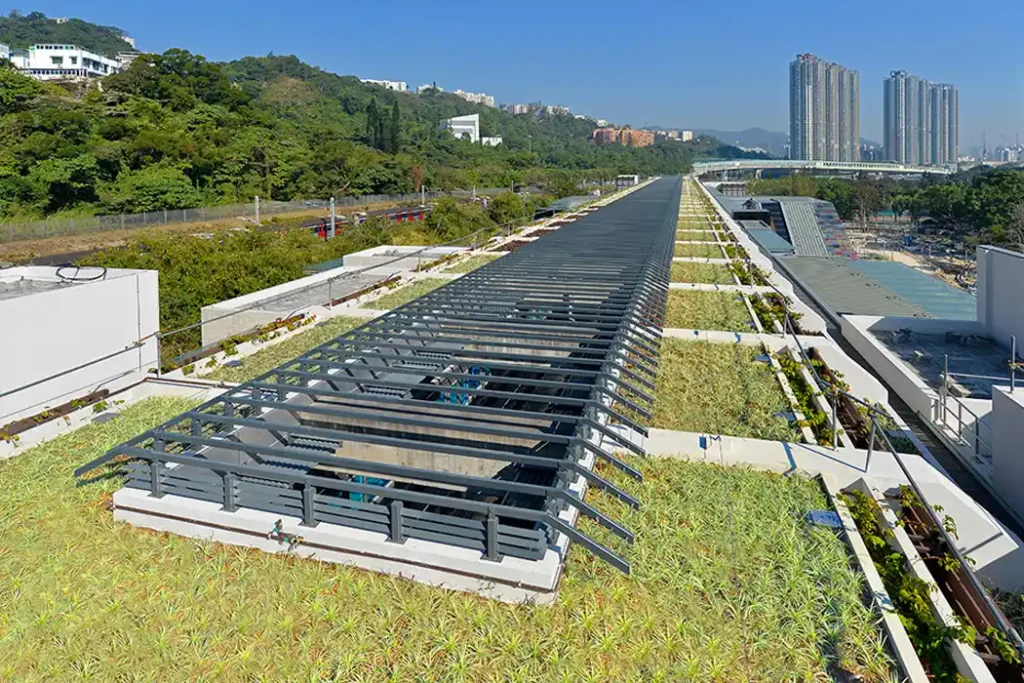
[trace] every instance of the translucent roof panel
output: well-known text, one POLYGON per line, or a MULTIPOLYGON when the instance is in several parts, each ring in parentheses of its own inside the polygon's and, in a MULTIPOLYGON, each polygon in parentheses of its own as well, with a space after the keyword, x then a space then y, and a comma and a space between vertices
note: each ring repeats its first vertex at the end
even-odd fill
POLYGON ((850 262, 851 266, 858 271, 867 275, 899 295, 924 309, 934 317, 951 319, 972 320, 976 319, 976 300, 974 295, 959 289, 939 279, 900 263, 888 261, 875 261, 855 260, 850 262))

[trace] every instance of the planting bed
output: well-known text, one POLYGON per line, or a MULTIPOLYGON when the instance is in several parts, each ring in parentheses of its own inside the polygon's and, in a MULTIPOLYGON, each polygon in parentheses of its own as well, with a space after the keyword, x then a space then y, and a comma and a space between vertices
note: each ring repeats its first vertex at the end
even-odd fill
POLYGON ((395 291, 380 298, 366 303, 364 307, 380 310, 389 310, 405 304, 418 298, 451 281, 441 278, 425 278, 399 288, 395 291))
POLYGON ((496 248, 511 253, 516 251, 519 249, 532 243, 531 240, 511 240, 496 248))
POLYGON ((874 499, 858 489, 844 494, 848 507, 897 612, 931 680, 946 683, 960 683, 961 679, 946 643, 951 639, 967 638, 962 629, 951 629, 940 622, 933 612, 929 597, 931 589, 927 583, 908 570, 906 557, 889 544, 893 533, 881 523, 879 509, 874 499))
POLYGON ((502 255, 492 254, 479 254, 471 257, 445 269, 443 272, 448 273, 455 273, 462 274, 470 272, 487 264, 499 258, 502 255))
POLYGON ((236 361, 237 365, 223 366, 205 377, 209 379, 231 382, 245 382, 266 372, 362 324, 365 320, 357 318, 336 317, 330 319, 284 341, 236 361))
POLYGON ((707 284, 735 284, 728 266, 720 264, 711 264, 696 262, 682 262, 680 263, 672 263, 670 277, 671 282, 707 284))
POLYGON ((701 258, 715 258, 720 259, 725 258, 721 247, 716 244, 675 244, 674 256, 678 257, 701 258))
POLYGON ((749 332, 754 328, 749 313, 740 294, 729 292, 669 290, 665 327, 672 328, 742 332, 749 332))
POLYGON ((628 510, 598 494, 587 499, 601 508, 612 505, 638 539, 626 552, 634 573, 627 577, 583 550, 571 550, 558 598, 552 606, 507 605, 355 569, 144 531, 113 521, 106 506, 119 481, 111 477, 83 487, 73 485, 72 469, 190 406, 181 399, 149 399, 105 424, 91 425, 0 464, 0 576, 0 635, 0 680, 43 681, 68 679, 182 681, 375 681, 379 680, 544 681, 727 681, 844 680, 885 681, 892 675, 870 613, 860 602, 863 587, 836 532, 804 523, 807 511, 828 507, 817 485, 808 479, 653 458, 630 461, 644 473, 643 485, 608 475, 641 500, 640 510, 628 510))
POLYGON ((791 408, 770 365, 754 358, 761 352, 754 346, 687 341, 669 338, 663 340, 651 426, 657 428, 754 438, 799 441, 799 433, 788 419, 779 415, 790 412, 791 408))
POLYGON ((820 445, 832 446, 833 440, 833 432, 831 424, 831 416, 822 410, 818 405, 815 399, 818 390, 808 383, 801 370, 801 363, 787 352, 776 357, 789 384, 794 394, 799 411, 803 414, 806 424, 811 430, 820 445))

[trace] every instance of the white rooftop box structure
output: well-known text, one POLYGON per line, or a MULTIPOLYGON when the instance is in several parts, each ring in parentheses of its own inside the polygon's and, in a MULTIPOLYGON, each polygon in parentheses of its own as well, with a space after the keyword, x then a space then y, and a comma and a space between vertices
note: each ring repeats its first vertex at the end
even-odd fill
POLYGON ((457 116, 446 120, 441 123, 441 128, 448 130, 458 139, 467 139, 474 144, 480 142, 480 119, 479 114, 469 114, 471 115, 457 116))
POLYGON ((156 338, 139 341, 159 330, 158 275, 156 271, 40 266, 0 269, 0 378, 0 426, 41 412, 103 389, 114 391, 142 380, 157 361, 156 338))

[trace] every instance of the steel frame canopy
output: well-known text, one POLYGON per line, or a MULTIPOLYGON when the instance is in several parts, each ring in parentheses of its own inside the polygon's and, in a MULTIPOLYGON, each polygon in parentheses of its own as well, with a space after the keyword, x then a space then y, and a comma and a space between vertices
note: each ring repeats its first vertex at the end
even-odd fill
MULTIPOLYGON (((119 456, 129 459, 124 468, 128 487, 222 503, 227 512, 248 508, 298 516, 310 527, 325 522, 385 533, 394 542, 417 538, 479 550, 487 559, 498 560, 504 555, 539 560, 561 533, 628 573, 628 562, 575 528, 570 507, 631 544, 633 533, 587 503, 572 485, 580 479, 633 507, 639 502, 594 471, 598 459, 639 480, 640 472, 601 446, 602 437, 625 442, 607 423, 614 421, 646 433, 628 414, 648 417, 666 300, 681 180, 665 178, 284 364, 126 442, 76 471, 79 476, 119 456)), ((633 452, 644 454, 635 444, 623 444, 633 452)))

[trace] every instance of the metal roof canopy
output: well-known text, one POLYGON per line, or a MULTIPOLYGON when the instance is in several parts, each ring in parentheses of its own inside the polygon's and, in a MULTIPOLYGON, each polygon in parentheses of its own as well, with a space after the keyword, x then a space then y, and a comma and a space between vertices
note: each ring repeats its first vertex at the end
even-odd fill
MULTIPOLYGON (((645 431, 613 406, 647 417, 666 302, 680 192, 679 178, 662 180, 540 238, 522 248, 225 393, 117 447, 76 471, 78 476, 120 455, 131 459, 126 468, 128 486, 218 502, 230 513, 243 507, 301 516, 304 524, 335 523, 384 532, 391 541, 420 538, 479 550, 489 560, 507 555, 538 560, 560 533, 627 573, 629 564, 558 516, 571 507, 631 544, 634 535, 568 488, 579 477, 629 506, 640 503, 592 469, 590 455, 640 480, 639 471, 599 446, 601 436, 624 441, 606 422, 610 420, 645 431)), ((635 453, 644 454, 636 444, 623 444, 635 453)))

